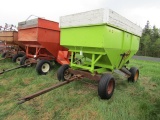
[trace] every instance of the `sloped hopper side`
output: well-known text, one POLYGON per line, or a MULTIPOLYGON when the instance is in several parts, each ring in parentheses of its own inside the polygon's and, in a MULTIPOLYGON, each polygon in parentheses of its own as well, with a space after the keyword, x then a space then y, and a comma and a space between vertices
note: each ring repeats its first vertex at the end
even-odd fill
POLYGON ((71 67, 75 66, 84 69, 86 69, 93 73, 98 71, 94 71, 94 69, 104 68, 107 69, 103 71, 109 70, 120 69, 138 50, 139 46, 139 42, 142 31, 142 29, 138 26, 122 16, 115 12, 109 9, 105 9, 101 9, 93 10, 85 12, 69 15, 60 17, 61 37, 61 45, 67 47, 70 51, 75 52, 83 53, 84 57, 90 58, 90 62, 88 62, 88 66, 82 67, 80 65, 76 65, 71 63, 71 67))
POLYGON ((21 22, 18 25, 19 32, 18 33, 18 41, 22 42, 26 46, 33 45, 37 46, 41 46, 43 47, 51 54, 56 58, 59 50, 63 49, 64 48, 60 47, 60 33, 59 24, 56 22, 51 21, 44 19, 38 18, 27 21, 21 22))
POLYGON ((86 56, 91 59, 91 57, 92 57, 90 53, 94 53, 97 54, 96 58, 99 54, 103 54, 103 56, 99 59, 95 65, 101 67, 111 69, 120 68, 137 52, 139 47, 139 43, 140 37, 137 36, 119 29, 113 27, 105 24, 103 25, 94 25, 85 27, 81 27, 65 28, 61 29, 61 45, 65 46, 66 47, 71 51, 75 51, 79 52, 82 51, 84 56, 86 56), (129 54, 121 63, 122 56, 124 53, 129 54))

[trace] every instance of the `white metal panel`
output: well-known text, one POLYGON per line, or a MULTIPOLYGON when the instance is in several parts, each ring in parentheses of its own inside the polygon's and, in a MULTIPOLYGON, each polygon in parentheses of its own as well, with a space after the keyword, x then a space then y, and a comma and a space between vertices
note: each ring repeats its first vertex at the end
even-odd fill
POLYGON ((60 17, 60 27, 68 27, 79 26, 88 25, 92 25, 96 24, 103 23, 103 9, 97 9, 99 10, 94 10, 86 12, 84 12, 76 14, 69 15, 62 17, 60 17))
POLYGON ((130 21, 117 13, 111 10, 109 10, 109 18, 108 22, 104 21, 107 23, 113 25, 129 32, 135 34, 139 36, 141 36, 142 32, 142 28, 130 21))
POLYGON ((127 31, 131 33, 135 34, 139 36, 141 36, 142 32, 142 29, 138 26, 122 16, 115 12, 109 9, 102 9, 104 8, 100 9, 85 12, 69 15, 60 17, 60 26, 61 28, 68 27, 86 26, 90 25, 101 24, 105 23, 108 24, 112 25, 127 31))
POLYGON ((36 18, 31 20, 20 22, 18 24, 18 29, 23 29, 31 27, 37 27, 38 25, 38 18, 36 18))

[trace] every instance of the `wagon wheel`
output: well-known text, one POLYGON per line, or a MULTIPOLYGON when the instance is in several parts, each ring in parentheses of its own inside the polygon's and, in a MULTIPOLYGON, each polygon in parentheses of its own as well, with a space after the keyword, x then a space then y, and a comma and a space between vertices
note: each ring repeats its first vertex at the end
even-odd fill
POLYGON ((112 97, 114 90, 115 86, 115 82, 114 77, 110 74, 106 74, 102 75, 102 76, 99 83, 98 88, 98 95, 99 95, 101 99, 110 99, 112 97))
MULTIPOLYGON (((20 65, 24 65, 29 63, 30 61, 25 55, 21 58, 20 63, 20 65)), ((31 66, 33 64, 28 64, 30 65, 22 66, 24 67, 31 66)))
POLYGON ((41 60, 37 63, 36 68, 36 70, 38 74, 43 75, 47 74, 49 71, 51 67, 51 63, 47 60, 41 60))
POLYGON ((0 54, 4 53, 3 52, 3 48, 1 51, 0 49, 0 54))
POLYGON ((68 69, 71 67, 67 64, 64 64, 66 65, 62 65, 58 70, 57 73, 57 77, 60 82, 60 80, 64 81, 69 79, 72 75, 73 74, 69 73, 68 69))
POLYGON ((139 74, 139 70, 135 67, 131 67, 129 71, 130 71, 131 75, 128 79, 129 82, 136 82, 138 80, 139 74))
POLYGON ((7 53, 8 52, 3 52, 5 53, 2 53, 1 57, 4 58, 6 57, 7 53))
POLYGON ((21 59, 24 55, 25 54, 17 53, 19 54, 15 54, 12 58, 12 61, 17 63, 20 64, 21 59))

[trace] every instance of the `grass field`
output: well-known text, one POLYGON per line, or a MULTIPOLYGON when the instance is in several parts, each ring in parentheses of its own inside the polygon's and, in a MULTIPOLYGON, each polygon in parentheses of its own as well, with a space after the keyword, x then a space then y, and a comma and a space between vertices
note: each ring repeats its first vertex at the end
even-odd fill
MULTIPOLYGON (((97 88, 97 83, 86 79, 73 82, 57 89, 49 92, 23 104, 17 106, 17 99, 33 93, 50 86, 55 83, 59 82, 56 77, 56 72, 59 66, 57 65, 46 75, 41 76, 37 74, 35 70, 35 66, 28 68, 22 68, 17 70, 11 71, 0 76, 0 120, 58 120, 122 120, 160 120, 160 62, 151 62, 145 61, 131 60, 129 66, 137 66, 140 70, 140 76, 138 82, 134 83, 128 83, 126 78, 114 74, 116 81, 116 88, 113 97, 109 100, 102 100, 98 97, 97 88)), ((11 60, 0 61, 0 69, 4 69, 16 66, 16 63, 12 63, 11 60)))

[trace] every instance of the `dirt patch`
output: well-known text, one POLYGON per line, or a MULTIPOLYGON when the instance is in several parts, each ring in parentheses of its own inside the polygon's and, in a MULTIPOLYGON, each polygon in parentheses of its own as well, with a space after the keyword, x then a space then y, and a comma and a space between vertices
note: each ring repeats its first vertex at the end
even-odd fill
POLYGON ((0 98, 0 104, 4 102, 5 99, 1 97, 0 98))
POLYGON ((29 85, 32 80, 34 80, 34 78, 24 78, 23 81, 25 85, 29 85))
POLYGON ((100 120, 100 119, 97 112, 93 110, 86 110, 79 108, 71 110, 69 117, 70 118, 73 120, 87 119, 94 120, 95 119, 99 119, 100 120))
POLYGON ((10 114, 7 118, 6 120, 19 120, 17 119, 22 120, 29 120, 28 115, 25 115, 27 114, 23 111, 20 111, 15 114, 10 114))
POLYGON ((53 113, 51 112, 45 112, 44 114, 43 112, 42 119, 40 120, 51 120, 52 118, 53 113))
POLYGON ((142 78, 143 82, 142 80, 141 85, 145 87, 145 89, 150 90, 151 89, 155 89, 153 88, 157 87, 156 83, 155 83, 149 80, 152 79, 148 77, 144 77, 142 78))
POLYGON ((150 93, 148 94, 153 94, 154 92, 153 91, 157 88, 157 84, 154 82, 152 82, 150 77, 142 77, 142 81, 140 85, 144 87, 146 92, 150 93))
POLYGON ((5 86, 9 84, 9 81, 7 80, 0 80, 0 85, 4 85, 5 86))

